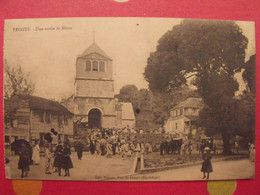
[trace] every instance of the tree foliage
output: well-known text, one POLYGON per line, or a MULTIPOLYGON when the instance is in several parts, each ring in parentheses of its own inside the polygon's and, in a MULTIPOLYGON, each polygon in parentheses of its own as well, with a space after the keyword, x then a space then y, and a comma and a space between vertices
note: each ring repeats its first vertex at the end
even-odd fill
MULTIPOLYGON (((206 134, 209 136, 215 135, 216 129, 220 129, 220 132, 225 136, 230 137, 234 135, 238 135, 244 138, 249 142, 254 142, 255 132, 255 96, 250 93, 246 93, 236 98, 228 98, 220 104, 218 110, 217 108, 218 113, 216 113, 216 109, 212 109, 210 106, 205 106, 200 113, 200 119, 199 123, 206 128, 206 134)), ((227 147, 229 147, 227 142, 227 147)))
POLYGON ((8 99, 9 98, 14 95, 31 95, 33 92, 35 87, 35 83, 34 83, 30 80, 29 73, 25 73, 22 69, 21 66, 10 66, 5 59, 4 68, 4 97, 8 99))
POLYGON ((150 89, 154 92, 166 91, 172 88, 178 87, 187 82, 188 78, 194 75, 198 77, 203 77, 212 72, 217 73, 224 72, 230 76, 234 76, 234 73, 239 72, 243 66, 244 62, 245 52, 248 40, 242 33, 242 31, 236 23, 232 21, 193 20, 184 20, 181 24, 174 26, 172 30, 163 35, 158 42, 157 50, 151 54, 147 61, 147 65, 145 69, 144 75, 149 84, 150 89))
POLYGON ((256 104, 255 94, 253 93, 246 93, 242 95, 238 102, 238 107, 236 111, 236 117, 235 117, 237 129, 236 127, 236 134, 241 136, 245 138, 251 143, 255 142, 255 113, 256 115, 255 108, 256 104))
POLYGON ((144 76, 149 84, 149 88, 155 93, 167 92, 189 82, 189 78, 194 77, 192 84, 196 86, 200 95, 203 99, 206 105, 204 110, 200 116, 205 119, 203 125, 214 133, 221 133, 224 144, 224 153, 227 154, 231 152, 229 143, 230 137, 236 131, 234 123, 235 108, 237 108, 237 102, 234 98, 234 94, 238 89, 239 85, 234 75, 242 70, 244 65, 245 53, 247 46, 248 40, 243 34, 241 29, 234 21, 190 20, 183 20, 180 24, 173 27, 172 30, 163 35, 158 42, 157 50, 151 54, 147 61, 147 65, 145 69, 144 76))
POLYGON ((138 91, 138 88, 134 85, 126 85, 124 86, 120 89, 120 90, 119 94, 115 96, 117 97, 120 102, 131 102, 133 97, 134 97, 135 93, 139 92, 138 91))
POLYGON ((256 55, 252 55, 249 60, 245 63, 244 69, 245 69, 242 76, 243 76, 244 81, 246 82, 247 86, 249 89, 251 93, 255 94, 256 90, 256 70, 255 72, 256 66, 256 55))

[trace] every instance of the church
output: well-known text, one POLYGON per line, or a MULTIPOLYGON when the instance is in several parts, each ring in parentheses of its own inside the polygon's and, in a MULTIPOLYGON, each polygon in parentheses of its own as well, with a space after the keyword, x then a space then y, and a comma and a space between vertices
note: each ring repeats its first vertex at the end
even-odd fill
POLYGON ((74 114, 74 121, 79 121, 83 123, 86 123, 89 128, 125 128, 123 127, 131 128, 135 128, 135 116, 131 102, 119 102, 114 96, 114 91, 113 68, 112 60, 94 41, 83 53, 76 58, 76 74, 74 86, 75 86, 75 91, 73 95, 67 99, 62 101, 62 103, 68 110, 74 114))

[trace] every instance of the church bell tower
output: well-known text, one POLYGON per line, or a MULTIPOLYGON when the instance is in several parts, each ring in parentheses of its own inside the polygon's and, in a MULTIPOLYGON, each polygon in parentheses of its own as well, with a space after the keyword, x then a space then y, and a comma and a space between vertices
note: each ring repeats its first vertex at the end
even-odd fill
POLYGON ((115 104, 114 91, 114 86, 113 73, 112 60, 94 41, 81 55, 77 57, 76 62, 76 73, 75 84, 74 105, 75 103, 74 112, 75 116, 82 119, 88 123, 89 128, 101 128, 114 127, 116 118, 115 104))

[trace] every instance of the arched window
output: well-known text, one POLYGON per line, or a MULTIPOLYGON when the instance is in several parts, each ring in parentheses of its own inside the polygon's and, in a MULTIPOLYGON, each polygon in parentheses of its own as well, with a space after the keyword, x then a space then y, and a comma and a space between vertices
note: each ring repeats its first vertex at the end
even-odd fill
POLYGON ((105 72, 105 62, 104 61, 100 61, 99 64, 99 72, 105 72))
POLYGON ((87 60, 86 63, 86 71, 91 71, 91 61, 87 60))
POLYGON ((92 71, 98 71, 98 61, 93 61, 92 71))

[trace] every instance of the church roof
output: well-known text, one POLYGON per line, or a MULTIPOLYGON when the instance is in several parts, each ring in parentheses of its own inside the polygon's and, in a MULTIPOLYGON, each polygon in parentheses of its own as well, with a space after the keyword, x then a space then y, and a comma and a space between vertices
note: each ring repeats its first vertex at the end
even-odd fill
POLYGON ((79 57, 84 57, 92 54, 96 54, 95 53, 100 55, 107 59, 110 59, 111 61, 111 58, 98 46, 95 42, 87 48, 79 57))
POLYGON ((125 103, 121 103, 122 109, 122 117, 123 121, 125 119, 131 120, 135 120, 135 117, 132 105, 132 103, 128 102, 123 102, 125 103))

